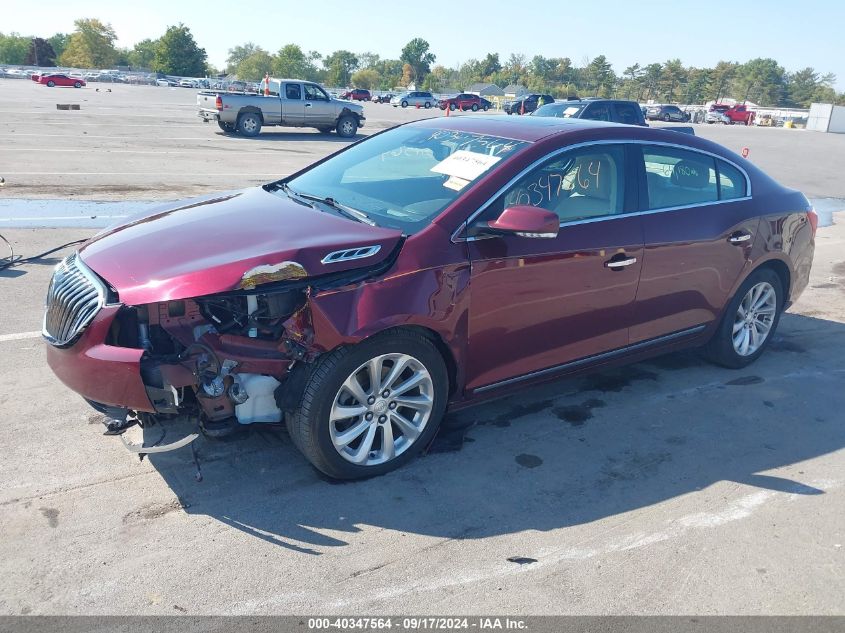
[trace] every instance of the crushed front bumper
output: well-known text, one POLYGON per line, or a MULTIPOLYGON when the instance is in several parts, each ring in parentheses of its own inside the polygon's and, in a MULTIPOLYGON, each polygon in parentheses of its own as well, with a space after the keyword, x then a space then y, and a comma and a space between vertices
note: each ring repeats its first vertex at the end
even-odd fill
POLYGON ((67 386, 87 399, 106 405, 145 412, 156 412, 148 396, 147 390, 141 378, 140 363, 144 350, 110 346, 105 344, 110 327, 119 309, 120 305, 109 305, 102 308, 76 342, 68 348, 59 348, 48 343, 46 352, 48 364, 59 379, 67 386))

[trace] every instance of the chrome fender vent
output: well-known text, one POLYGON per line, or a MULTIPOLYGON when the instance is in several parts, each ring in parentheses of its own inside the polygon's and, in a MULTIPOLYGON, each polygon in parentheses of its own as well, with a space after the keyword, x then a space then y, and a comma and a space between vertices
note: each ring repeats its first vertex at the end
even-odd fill
POLYGON ((323 257, 321 263, 326 264, 330 264, 366 258, 374 255, 380 251, 381 247, 380 245, 369 246, 340 250, 332 252, 323 257))
POLYGON ((94 318, 105 303, 107 290, 105 286, 74 253, 61 262, 56 268, 50 283, 46 301, 42 332, 45 339, 51 344, 58 347, 65 347, 71 345, 94 318))

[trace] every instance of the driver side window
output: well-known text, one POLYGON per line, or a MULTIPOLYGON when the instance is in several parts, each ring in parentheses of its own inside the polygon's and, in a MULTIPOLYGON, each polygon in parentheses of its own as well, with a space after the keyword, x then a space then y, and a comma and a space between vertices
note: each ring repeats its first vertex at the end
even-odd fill
POLYGON ((624 148, 619 145, 598 145, 563 153, 538 167, 522 178, 497 200, 485 214, 485 219, 495 219, 507 206, 526 205, 544 208, 557 214, 562 223, 623 213, 625 184, 624 148))
POLYGON ((294 100, 301 100, 301 89, 299 84, 285 84, 285 94, 287 99, 294 100))

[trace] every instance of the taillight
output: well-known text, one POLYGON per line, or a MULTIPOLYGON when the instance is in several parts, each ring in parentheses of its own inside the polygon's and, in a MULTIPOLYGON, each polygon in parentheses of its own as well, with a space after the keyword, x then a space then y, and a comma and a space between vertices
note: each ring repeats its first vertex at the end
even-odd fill
POLYGON ((818 225, 819 217, 814 208, 810 207, 807 213, 808 220, 810 224, 813 238, 815 237, 818 225))
POLYGON ((222 97, 219 95, 216 96, 215 105, 217 110, 223 110, 223 106, 222 97))

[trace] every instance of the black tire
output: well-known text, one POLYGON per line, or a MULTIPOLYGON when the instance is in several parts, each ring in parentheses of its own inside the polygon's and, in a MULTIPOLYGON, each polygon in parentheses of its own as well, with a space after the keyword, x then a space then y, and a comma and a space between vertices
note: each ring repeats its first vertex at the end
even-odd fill
POLYGON ((669 122, 671 121, 671 117, 669 114, 665 114, 663 118, 663 119, 665 122, 669 122))
POLYGON ((232 134, 236 132, 234 125, 217 120, 218 127, 225 133, 228 134, 232 134))
POLYGON ((237 127, 237 131, 244 136, 249 137, 256 137, 260 132, 262 124, 261 117, 257 114, 252 112, 248 112, 241 115, 238 120, 237 127))
POLYGON ((480 107, 476 104, 474 104, 471 106, 471 110, 474 112, 477 112, 479 108, 480 107))
POLYGON ((486 105, 483 106, 483 111, 488 111, 490 106, 486 105))
POLYGON ((47 87, 53 87, 55 86, 55 82, 54 82, 51 80, 46 83, 47 87))
POLYGON ((286 413, 286 425, 295 445, 318 470, 335 479, 360 479, 380 475, 400 467, 418 455, 430 442, 436 433, 446 408, 449 382, 444 361, 434 344, 425 336, 405 330, 397 329, 387 331, 352 347, 342 347, 322 357, 311 371, 299 405, 295 411, 286 413), (432 379, 434 401, 428 422, 419 437, 401 454, 389 461, 377 465, 365 466, 354 464, 340 455, 331 440, 329 417, 335 397, 344 381, 360 366, 376 356, 388 353, 400 353, 412 356, 424 365, 432 379))
POLYGON ((455 111, 457 107, 456 104, 452 103, 449 106, 450 111, 455 111))
POLYGON ((336 127, 337 134, 343 138, 352 138, 356 135, 358 127, 358 122, 357 118, 351 115, 343 115, 338 121, 336 127))
POLYGON ((408 102, 405 100, 404 99, 401 103, 401 107, 403 108, 407 108, 408 106, 408 102))
POLYGON ((79 81, 75 82, 73 87, 78 89, 82 87, 82 86, 81 82, 77 82, 79 81))
POLYGON ((426 101, 424 105, 425 110, 426 109, 430 109, 431 107, 431 103, 427 101, 426 101))
POLYGON ((770 343, 775 334, 783 308, 784 300, 784 291, 780 277, 771 268, 761 268, 752 272, 739 287, 736 293, 726 307, 722 320, 710 341, 704 346, 703 351, 708 360, 724 367, 737 369, 747 366, 756 360, 765 350, 770 343), (746 356, 740 355, 734 348, 732 337, 735 317, 741 302, 752 287, 761 282, 765 282, 771 285, 776 295, 776 309, 772 325, 764 341, 754 353, 746 356))

